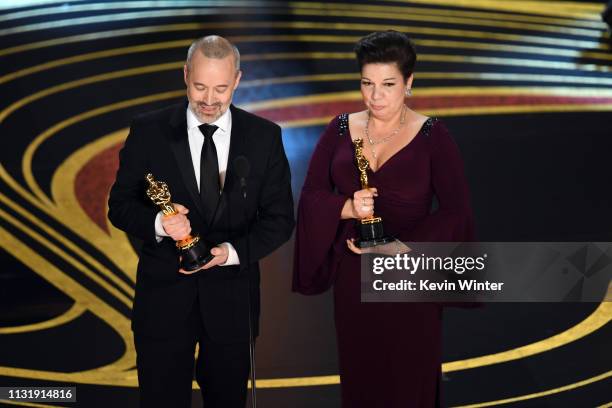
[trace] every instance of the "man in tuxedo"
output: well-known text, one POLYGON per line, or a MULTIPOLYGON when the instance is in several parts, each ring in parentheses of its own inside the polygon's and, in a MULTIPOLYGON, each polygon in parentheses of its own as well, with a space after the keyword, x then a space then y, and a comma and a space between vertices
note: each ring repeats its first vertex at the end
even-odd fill
POLYGON ((260 273, 257 262, 287 241, 294 227, 294 217, 289 168, 278 125, 233 106, 232 96, 240 81, 240 56, 236 47, 222 37, 210 36, 196 40, 189 49, 184 71, 188 99, 182 103, 136 117, 120 155, 120 165, 109 198, 109 218, 116 227, 143 241, 138 267, 132 322, 137 356, 141 407, 190 407, 193 372, 201 388, 205 407, 244 408, 250 364, 249 351, 249 297, 254 336, 258 333, 260 273), (214 258, 195 273, 181 270, 175 242, 190 234, 198 234, 208 245, 214 258), (146 173, 167 183, 178 215, 165 217, 146 195, 146 173), (245 156, 250 165, 246 200, 233 163, 238 156, 245 156), (196 344, 200 344, 198 358, 194 358, 196 344))

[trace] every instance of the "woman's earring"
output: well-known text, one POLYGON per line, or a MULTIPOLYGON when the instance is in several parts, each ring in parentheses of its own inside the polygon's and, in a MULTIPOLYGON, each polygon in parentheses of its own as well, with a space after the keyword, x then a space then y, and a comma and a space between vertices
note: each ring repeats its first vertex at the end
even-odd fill
POLYGON ((406 88, 405 94, 407 98, 408 97, 412 96, 412 93, 411 88, 406 88))

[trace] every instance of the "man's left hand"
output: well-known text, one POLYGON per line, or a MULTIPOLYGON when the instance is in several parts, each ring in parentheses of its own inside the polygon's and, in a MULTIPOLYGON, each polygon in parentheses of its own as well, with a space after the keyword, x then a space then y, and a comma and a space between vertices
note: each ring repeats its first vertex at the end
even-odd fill
POLYGON ((214 257, 213 259, 199 269, 192 271, 187 271, 182 268, 178 272, 183 274, 188 275, 195 273, 201 270, 206 270, 218 265, 226 263, 229 255, 229 252, 226 246, 220 245, 222 246, 217 246, 212 248, 210 252, 214 257))

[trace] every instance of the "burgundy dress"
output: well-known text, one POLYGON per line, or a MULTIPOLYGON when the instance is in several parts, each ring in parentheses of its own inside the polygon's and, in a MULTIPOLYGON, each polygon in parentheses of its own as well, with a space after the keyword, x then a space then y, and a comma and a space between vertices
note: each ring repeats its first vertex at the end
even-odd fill
MULTIPOLYGON (((343 408, 440 407, 441 341, 441 305, 434 303, 360 303, 360 259, 346 247, 346 238, 357 236, 355 220, 340 220, 341 210, 346 200, 361 187, 348 125, 348 114, 343 114, 333 119, 320 138, 312 157, 299 202, 295 247, 293 290, 308 295, 320 293, 334 285, 335 321, 337 336, 343 408)), ((458 148, 440 120, 428 119, 414 139, 386 162, 375 172, 368 170, 369 184, 379 190, 375 202, 375 213, 383 218, 386 233, 404 241, 422 242, 443 241, 467 241, 473 239, 473 225, 463 165, 458 148), (434 194, 439 204, 436 212, 430 213, 434 194)))

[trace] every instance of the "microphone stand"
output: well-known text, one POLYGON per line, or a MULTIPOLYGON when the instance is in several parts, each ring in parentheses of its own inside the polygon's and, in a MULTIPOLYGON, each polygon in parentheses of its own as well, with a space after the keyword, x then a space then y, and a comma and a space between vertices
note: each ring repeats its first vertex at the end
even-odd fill
POLYGON ((248 293, 247 291, 248 313, 249 337, 250 371, 251 383, 251 408, 257 408, 256 395, 256 381, 255 358, 255 354, 252 317, 251 294, 250 269, 250 252, 249 237, 250 227, 248 217, 246 201, 247 196, 246 183, 245 177, 241 177, 240 180, 242 195, 244 202, 244 214, 246 234, 245 233, 246 249, 246 263, 247 283, 248 293))

